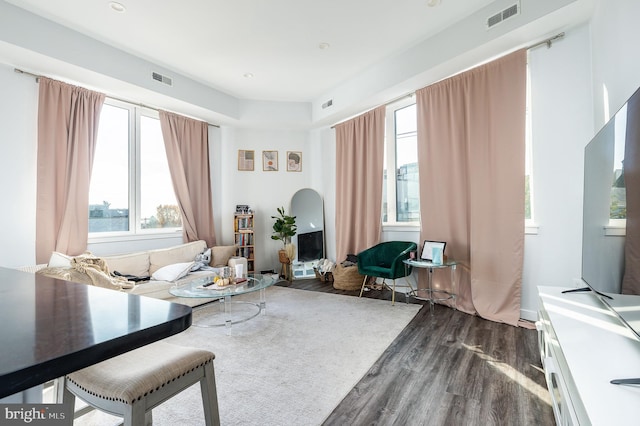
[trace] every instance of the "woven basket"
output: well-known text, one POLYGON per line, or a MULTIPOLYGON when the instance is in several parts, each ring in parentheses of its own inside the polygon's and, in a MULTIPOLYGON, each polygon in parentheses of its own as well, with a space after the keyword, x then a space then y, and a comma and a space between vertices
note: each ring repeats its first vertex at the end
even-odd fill
POLYGON ((331 272, 326 272, 322 273, 318 271, 318 269, 314 267, 314 271, 316 278, 320 280, 322 282, 332 282, 333 280, 333 273, 331 272))
POLYGON ((357 265, 345 267, 339 264, 337 264, 333 272, 333 279, 334 277, 333 288, 340 290, 358 290, 361 288, 364 277, 358 273, 358 269, 357 265))

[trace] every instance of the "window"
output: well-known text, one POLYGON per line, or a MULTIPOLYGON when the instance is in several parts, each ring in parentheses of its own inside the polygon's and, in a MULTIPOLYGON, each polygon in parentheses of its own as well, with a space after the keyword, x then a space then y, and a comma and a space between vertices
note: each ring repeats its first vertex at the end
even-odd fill
POLYGON ((525 226, 532 226, 534 217, 533 214, 533 189, 532 170, 533 166, 532 161, 532 125, 531 102, 530 71, 527 63, 526 95, 525 138, 525 226))
POLYGON ((622 108, 614 115, 614 159, 612 181, 610 192, 610 216, 609 226, 613 226, 626 227, 626 187, 624 177, 624 170, 623 163, 625 152, 625 144, 627 129, 627 104, 624 104, 622 108))
MULTIPOLYGON (((388 225, 397 224, 418 226, 420 218, 419 187, 419 177, 417 158, 417 114, 416 105, 412 97, 387 106, 386 123, 383 198, 383 224, 388 225), (395 173, 388 173, 392 169, 395 173)), ((530 80, 527 75, 526 139, 525 172, 525 226, 533 227, 533 218, 532 142, 530 80)))
POLYGON ((418 225, 420 212, 417 152, 417 126, 416 105, 413 98, 409 98, 402 101, 388 106, 386 117, 385 160, 383 195, 383 223, 388 224, 418 225), (393 173, 388 172, 393 169, 393 173))
POLYGON ((138 107, 126 103, 108 99, 103 106, 101 114, 95 155, 90 185, 89 206, 89 232, 91 236, 105 235, 109 233, 128 234, 175 231, 181 227, 181 219, 173 189, 157 111, 138 107))

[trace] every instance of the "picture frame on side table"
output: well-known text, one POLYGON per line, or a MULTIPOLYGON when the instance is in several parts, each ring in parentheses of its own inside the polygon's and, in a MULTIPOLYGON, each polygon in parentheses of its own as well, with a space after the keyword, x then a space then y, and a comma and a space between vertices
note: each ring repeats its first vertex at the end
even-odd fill
POLYGON ((262 152, 263 167, 263 171, 278 171, 278 151, 272 150, 266 150, 262 152))
POLYGON ((302 151, 287 151, 287 172, 302 172, 302 151))
POLYGON ((446 246, 446 242, 435 241, 431 241, 425 240, 423 244, 422 250, 420 258, 421 260, 425 260, 430 262, 434 260, 433 257, 433 248, 441 249, 441 253, 443 254, 446 246))
POLYGON ((238 171, 254 171, 255 154, 254 150, 238 150, 238 171))

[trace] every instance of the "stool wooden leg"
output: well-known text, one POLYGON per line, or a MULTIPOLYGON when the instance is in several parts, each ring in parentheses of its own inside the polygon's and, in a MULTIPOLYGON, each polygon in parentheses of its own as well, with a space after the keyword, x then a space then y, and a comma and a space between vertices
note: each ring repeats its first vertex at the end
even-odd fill
POLYGON ((69 418, 65 420, 68 425, 73 425, 74 419, 75 399, 75 395, 69 391, 66 387, 66 377, 62 377, 55 380, 55 392, 54 390, 55 395, 56 403, 63 405, 64 412, 69 414, 69 418))
POLYGON ((213 363, 210 362, 204 365, 204 376, 200 381, 204 412, 205 420, 205 424, 208 426, 219 426, 220 424, 218 404, 213 363))
POLYGON ((136 401, 132 404, 123 404, 123 422, 124 426, 132 426, 147 425, 146 420, 146 406, 144 403, 144 399, 140 400, 141 401, 136 401))

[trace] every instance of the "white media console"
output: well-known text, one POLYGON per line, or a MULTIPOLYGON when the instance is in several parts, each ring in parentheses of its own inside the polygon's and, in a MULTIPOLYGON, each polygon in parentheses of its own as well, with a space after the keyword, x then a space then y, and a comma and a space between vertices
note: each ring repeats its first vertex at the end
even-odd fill
POLYGON ((537 323, 541 356, 547 383, 551 397, 557 425, 640 425, 640 386, 610 384, 611 379, 640 378, 640 341, 592 292, 562 293, 565 288, 551 287, 538 287, 539 299, 539 319, 537 323))

